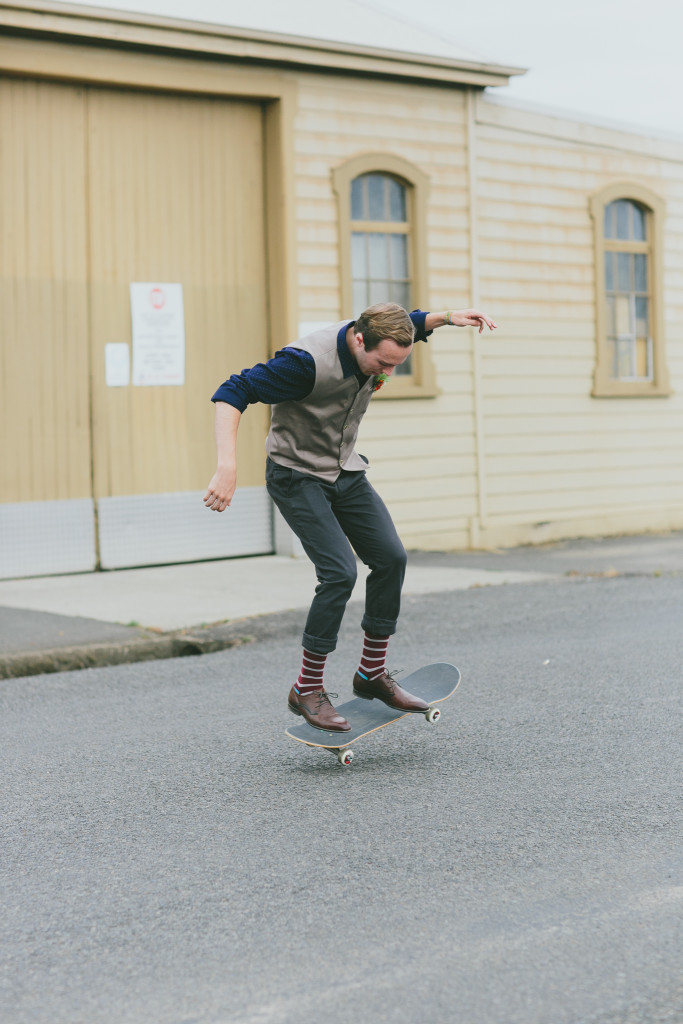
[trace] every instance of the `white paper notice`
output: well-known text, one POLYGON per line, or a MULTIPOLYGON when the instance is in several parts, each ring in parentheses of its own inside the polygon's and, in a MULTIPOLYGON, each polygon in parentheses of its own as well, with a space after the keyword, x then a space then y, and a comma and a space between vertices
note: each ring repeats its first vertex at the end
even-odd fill
POLYGON ((124 387, 130 385, 130 349, 128 343, 105 343, 105 373, 106 387, 124 387))
POLYGON ((179 386, 185 383, 185 336, 182 285, 163 283, 130 283, 131 303, 133 356, 133 384, 139 386, 179 386))

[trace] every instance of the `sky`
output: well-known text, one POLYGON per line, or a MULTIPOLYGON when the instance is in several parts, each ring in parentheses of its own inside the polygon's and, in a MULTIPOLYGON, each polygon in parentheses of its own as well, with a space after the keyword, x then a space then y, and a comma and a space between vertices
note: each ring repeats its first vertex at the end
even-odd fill
POLYGON ((192 18, 226 24, 244 24, 286 32, 358 41, 398 49, 414 49, 528 68, 527 74, 512 78, 509 86, 489 91, 501 99, 580 114, 589 119, 622 123, 646 131, 683 138, 682 82, 683 0, 571 0, 561 3, 546 0, 396 0, 253 0, 248 4, 234 0, 93 0, 85 5, 192 18))
POLYGON ((564 3, 542 0, 420 0, 419 7, 411 0, 391 0, 391 8, 398 17, 412 18, 418 8, 420 21, 498 61, 528 68, 526 75, 514 78, 505 90, 493 90, 500 96, 648 127, 683 137, 682 73, 683 21, 683 0, 570 0, 564 3))

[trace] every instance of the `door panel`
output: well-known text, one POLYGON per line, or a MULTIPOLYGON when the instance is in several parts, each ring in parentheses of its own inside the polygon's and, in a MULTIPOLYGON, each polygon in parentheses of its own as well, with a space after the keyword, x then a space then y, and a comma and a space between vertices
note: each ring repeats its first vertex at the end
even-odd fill
POLYGON ((3 445, 0 463, 0 503, 82 499, 91 497, 91 467, 87 314, 87 248, 85 206, 85 106, 83 89, 41 82, 0 78, 0 436, 3 445))
MULTIPOLYGON (((89 93, 89 135, 91 306, 94 388, 95 497, 178 492, 203 489, 215 469, 212 392, 231 373, 268 356, 263 208, 262 110, 260 105, 216 99, 91 89, 89 93), (186 343, 186 381, 184 387, 105 387, 104 344, 131 339, 129 285, 132 281, 173 282, 183 285, 186 343)), ((241 424, 239 443, 240 486, 262 486, 268 410, 261 406, 251 408, 241 424)))
POLYGON ((268 357, 262 130, 262 109, 258 104, 205 98, 92 89, 88 99, 89 143, 89 210, 94 432, 94 489, 98 504, 101 565, 108 567, 272 551, 271 507, 264 486, 264 440, 268 427, 268 408, 252 406, 242 421, 238 443, 239 486, 244 496, 222 517, 204 509, 200 499, 215 468, 212 393, 228 375, 268 357), (180 283, 183 288, 186 345, 184 386, 105 386, 104 353, 107 342, 127 342, 131 339, 130 282, 180 283))
POLYGON ((39 81, 0 78, 0 578, 38 574, 90 570, 96 563, 93 503, 91 493, 91 447, 87 277, 85 95, 82 88, 39 81))

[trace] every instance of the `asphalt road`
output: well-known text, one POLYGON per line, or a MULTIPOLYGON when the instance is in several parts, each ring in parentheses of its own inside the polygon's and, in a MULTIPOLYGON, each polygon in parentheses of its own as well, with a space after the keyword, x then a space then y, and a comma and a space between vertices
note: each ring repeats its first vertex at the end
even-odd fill
MULTIPOLYGON (((434 728, 419 718, 402 722, 358 743, 352 767, 285 739, 285 695, 300 655, 298 630, 214 655, 6 681, 0 685, 0 764, 2 772, 2 977, 0 1018, 4 1024, 306 1024, 349 1020, 367 1024, 679 1024, 683 1018, 682 948, 681 684, 683 577, 632 576, 517 585, 411 598, 405 605, 401 632, 390 647, 390 665, 411 670, 430 661, 455 661, 464 673, 462 685, 434 728)), ((358 653, 357 608, 352 608, 327 683, 346 699, 358 653)))

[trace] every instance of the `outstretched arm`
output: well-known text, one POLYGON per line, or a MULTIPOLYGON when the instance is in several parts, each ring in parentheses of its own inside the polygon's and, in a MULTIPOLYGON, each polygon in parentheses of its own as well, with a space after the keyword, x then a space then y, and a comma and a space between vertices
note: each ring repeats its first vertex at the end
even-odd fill
POLYGON ((497 328, 497 324, 486 314, 475 309, 466 309, 462 310, 450 310, 443 313, 429 313, 426 318, 425 328, 429 331, 445 325, 478 327, 480 333, 487 327, 492 331, 497 328))
POLYGON ((236 437, 241 415, 248 405, 259 402, 270 404, 287 401, 295 401, 307 396, 314 387, 316 374, 314 358, 305 351, 287 347, 268 360, 231 377, 217 390, 212 399, 215 405, 215 431, 218 459, 217 471, 210 482, 203 500, 207 508, 221 512, 230 506, 236 487, 236 437))
POLYGON ((236 487, 236 437, 242 413, 233 406, 221 401, 215 401, 215 432, 217 452, 217 470, 210 482, 203 500, 207 508, 220 512, 230 506, 236 487))

